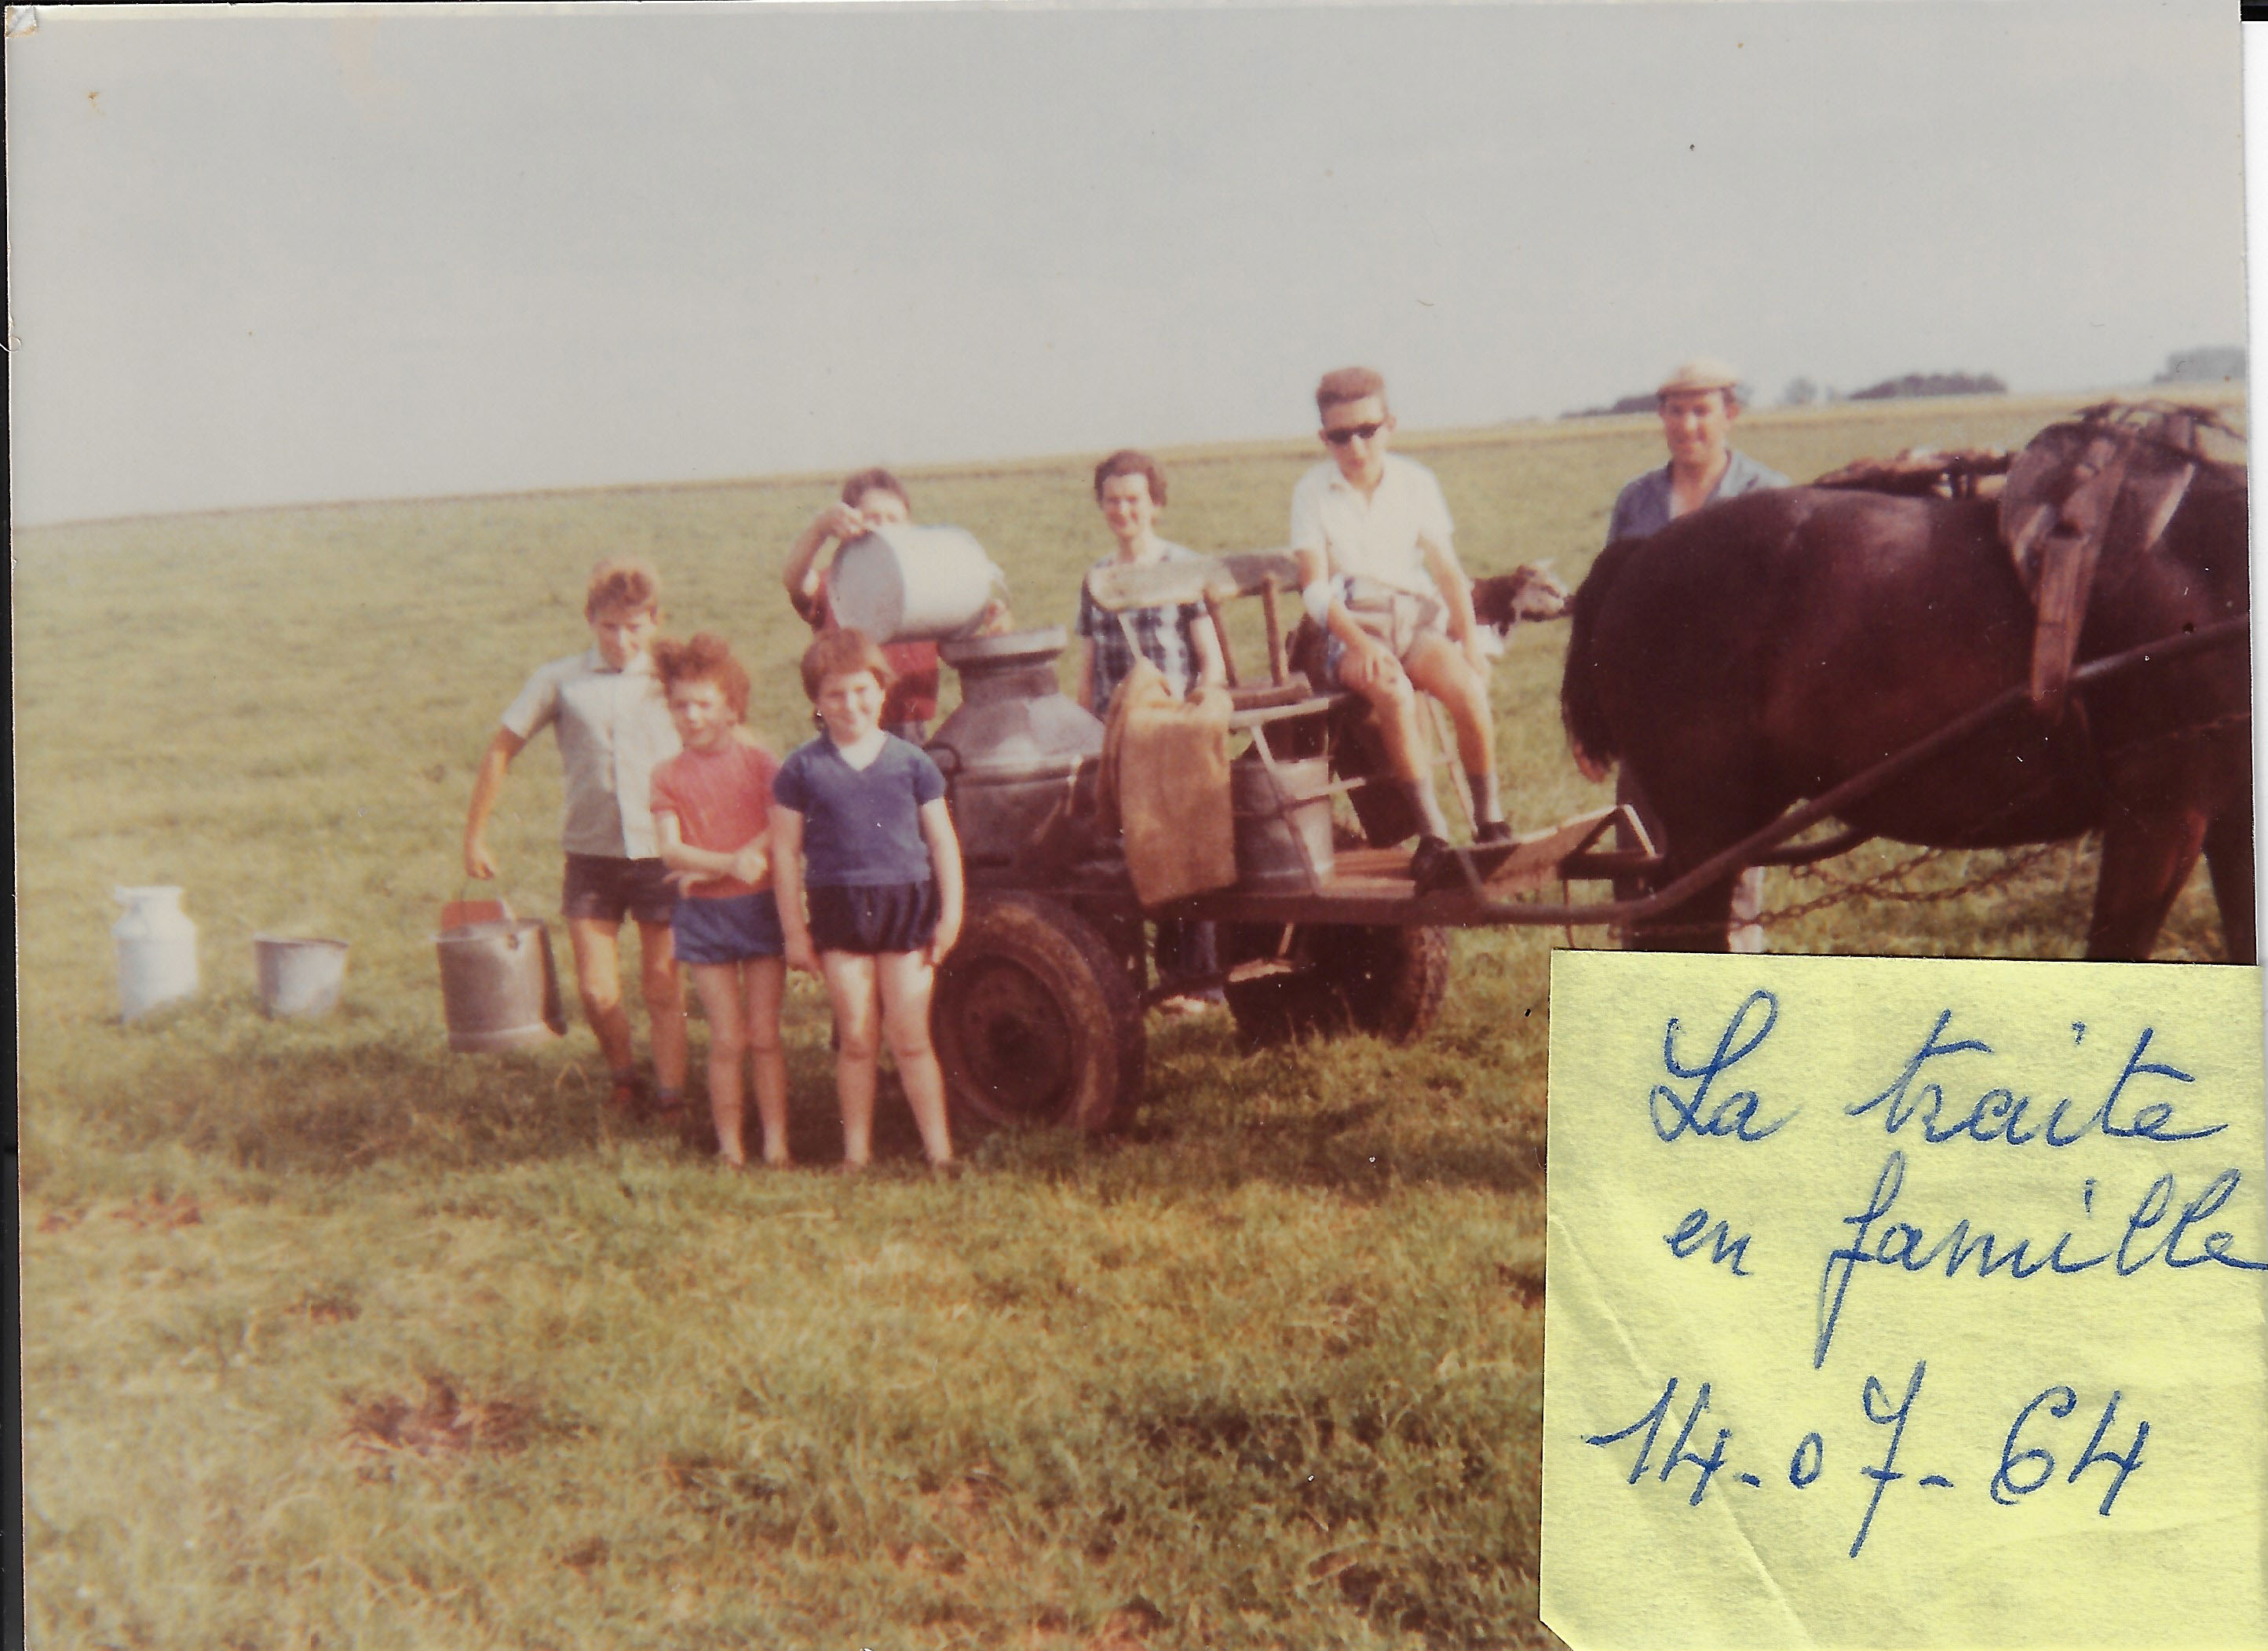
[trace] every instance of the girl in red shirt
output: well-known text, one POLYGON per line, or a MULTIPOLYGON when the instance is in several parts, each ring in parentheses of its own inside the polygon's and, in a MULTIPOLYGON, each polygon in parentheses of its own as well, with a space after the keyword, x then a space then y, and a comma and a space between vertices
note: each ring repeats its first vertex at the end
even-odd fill
POLYGON ((785 945, 773 887, 768 839, 775 757, 740 730, 749 692, 748 678, 722 638, 703 632, 685 642, 660 641, 652 651, 682 749, 652 771, 652 803, 660 857, 681 887, 671 921, 676 957, 689 968, 711 1029, 708 1066, 711 1108, 721 1160, 735 1168, 744 1167, 742 1064, 750 1058, 766 1164, 786 1164, 786 1078, 780 1029, 785 945))

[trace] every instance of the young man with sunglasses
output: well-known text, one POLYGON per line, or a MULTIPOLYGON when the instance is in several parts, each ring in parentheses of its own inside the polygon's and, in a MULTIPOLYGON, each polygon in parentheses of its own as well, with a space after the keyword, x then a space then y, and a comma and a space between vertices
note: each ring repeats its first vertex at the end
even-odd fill
POLYGON ((1373 711, 1386 744, 1390 770, 1422 824, 1413 871, 1421 889, 1440 880, 1449 860, 1448 828, 1425 766, 1416 694, 1429 693, 1449 710, 1472 796, 1477 843, 1508 842, 1496 775, 1486 660, 1472 610, 1469 585, 1453 548, 1451 519, 1437 481, 1427 468, 1388 451, 1395 425, 1381 374, 1352 366, 1325 374, 1315 398, 1329 460, 1302 475, 1292 498, 1290 542, 1299 563, 1306 607, 1327 634, 1327 671, 1336 685, 1361 697, 1373 711))

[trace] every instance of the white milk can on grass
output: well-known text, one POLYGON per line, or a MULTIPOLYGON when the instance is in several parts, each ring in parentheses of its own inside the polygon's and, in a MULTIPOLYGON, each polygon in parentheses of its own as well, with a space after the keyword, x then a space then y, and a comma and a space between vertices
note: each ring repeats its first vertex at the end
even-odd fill
POLYGON ((195 994, 198 983, 195 925, 181 909, 182 888, 175 886, 114 887, 114 897, 128 910, 111 927, 117 954, 117 973, 122 1020, 130 1022, 160 1005, 195 994))
POLYGON ((848 542, 838 551, 827 576, 828 600, 836 623, 881 641, 950 638, 970 631, 995 596, 1005 592, 1005 577, 972 535, 956 527, 885 524, 848 542))

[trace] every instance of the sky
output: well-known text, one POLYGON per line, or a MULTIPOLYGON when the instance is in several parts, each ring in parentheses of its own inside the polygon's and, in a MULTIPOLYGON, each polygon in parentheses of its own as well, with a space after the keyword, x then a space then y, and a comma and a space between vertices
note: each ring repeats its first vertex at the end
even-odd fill
POLYGON ((2176 349, 2244 342, 2239 24, 2222 0, 1726 3, 1153 7, 56 8, 7 43, 12 479, 18 523, 276 503, 699 480, 1304 435, 1316 375, 1352 361, 1380 366, 1410 429, 1546 417, 1647 389, 1686 355, 1729 356, 1767 403, 1797 375, 1845 391, 1910 371, 1992 372, 2022 392, 2143 384, 2176 349))

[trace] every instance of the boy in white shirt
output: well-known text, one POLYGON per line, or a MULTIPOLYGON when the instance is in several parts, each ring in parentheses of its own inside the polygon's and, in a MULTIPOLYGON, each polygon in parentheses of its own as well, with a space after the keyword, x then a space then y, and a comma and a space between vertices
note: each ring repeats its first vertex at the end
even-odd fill
POLYGON ((1454 550, 1450 514, 1431 470, 1388 451, 1395 421, 1388 407, 1383 379, 1370 368, 1351 367, 1327 373, 1315 390, 1322 434, 1331 458, 1302 475, 1292 498, 1290 542, 1299 563, 1306 606, 1327 631, 1327 667, 1336 684, 1361 697, 1372 708, 1386 742, 1390 770, 1423 824, 1413 869, 1422 888, 1447 856, 1448 829, 1424 763, 1416 692, 1428 692, 1449 710, 1473 800, 1477 843, 1508 841, 1497 781, 1485 655, 1472 611, 1469 584, 1454 550))
POLYGON ((484 834, 513 758, 544 727, 555 728, 563 768, 566 870, 562 898, 582 1006, 611 1070, 613 1110, 632 1114, 641 1100, 630 1020, 622 1002, 617 936, 625 917, 636 920, 640 940, 640 986, 646 1004, 656 1080, 653 1109, 665 1120, 681 1115, 688 1049, 682 995, 674 957, 670 924, 676 895, 658 849, 648 791, 654 767, 681 747, 649 651, 659 623, 659 577, 648 564, 626 556, 601 561, 590 576, 585 612, 594 645, 539 668, 504 714, 477 773, 464 833, 463 864, 467 877, 484 881, 497 874, 484 834))

